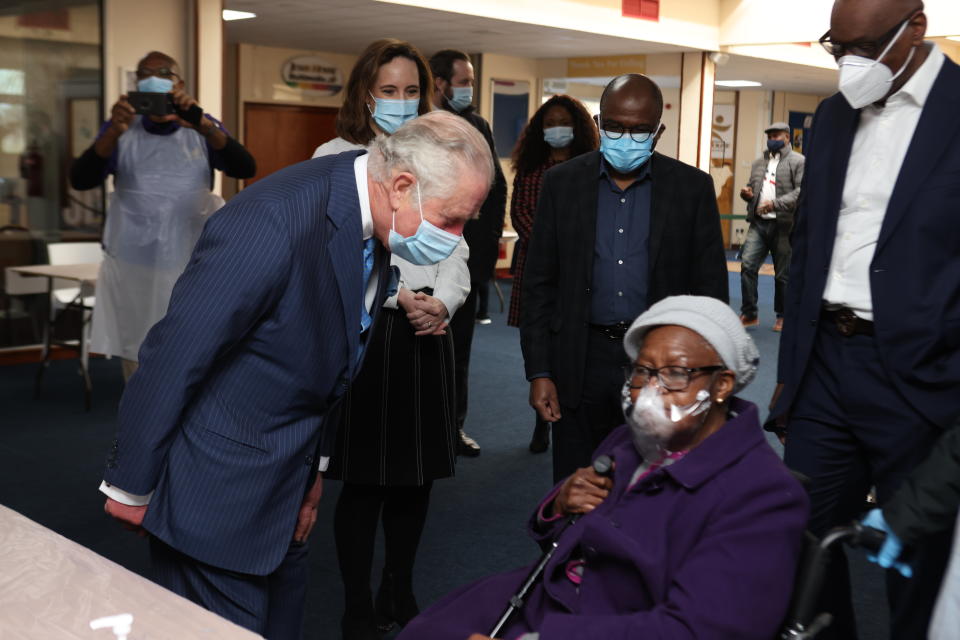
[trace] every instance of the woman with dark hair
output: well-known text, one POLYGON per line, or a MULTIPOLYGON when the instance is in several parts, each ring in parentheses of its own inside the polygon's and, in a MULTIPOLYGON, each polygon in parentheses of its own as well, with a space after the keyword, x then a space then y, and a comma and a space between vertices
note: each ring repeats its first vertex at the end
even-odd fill
MULTIPOLYGON (((582 103, 568 95, 555 95, 545 102, 536 112, 522 133, 512 155, 513 167, 515 171, 510 213, 512 224, 519 236, 514 249, 511 271, 513 279, 508 322, 509 326, 519 326, 523 270, 544 172, 553 166, 599 147, 599 139, 596 124, 582 103)), ((537 413, 535 429, 529 448, 534 454, 546 451, 549 445, 549 424, 543 421, 537 413)))
POLYGON ((338 113, 335 126, 338 137, 318 147, 313 156, 329 155, 367 146, 378 133, 392 134, 405 121, 431 111, 432 76, 427 63, 417 48, 406 42, 389 38, 375 41, 366 48, 353 67, 346 86, 344 101, 338 113))
MULTIPOLYGON (((337 440, 326 476, 344 481, 334 514, 334 534, 345 595, 342 629, 344 640, 379 640, 380 631, 403 625, 419 612, 412 588, 413 564, 426 517, 433 480, 453 476, 457 437, 452 336, 446 330, 449 319, 466 299, 470 289, 467 244, 462 239, 450 257, 434 265, 418 265, 393 253, 391 263, 401 271, 398 293, 386 301, 377 321, 368 331, 362 368, 341 403, 337 440), (374 604, 370 583, 376 533, 380 521, 384 529, 385 561, 382 580, 374 604)), ((378 136, 392 134, 406 121, 430 111, 431 73, 415 46, 396 40, 382 40, 372 43, 359 58, 350 76, 336 126, 339 137, 320 146, 314 156, 362 150, 378 136)))

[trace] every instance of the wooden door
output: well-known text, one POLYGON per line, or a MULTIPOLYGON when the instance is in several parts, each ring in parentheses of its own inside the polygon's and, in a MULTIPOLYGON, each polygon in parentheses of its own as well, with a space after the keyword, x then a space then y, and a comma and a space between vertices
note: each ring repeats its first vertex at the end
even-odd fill
POLYGON ((244 116, 245 145, 257 162, 257 171, 254 177, 244 181, 247 186, 287 166, 309 159, 318 145, 336 137, 334 125, 338 108, 276 105, 254 103, 245 103, 244 116))

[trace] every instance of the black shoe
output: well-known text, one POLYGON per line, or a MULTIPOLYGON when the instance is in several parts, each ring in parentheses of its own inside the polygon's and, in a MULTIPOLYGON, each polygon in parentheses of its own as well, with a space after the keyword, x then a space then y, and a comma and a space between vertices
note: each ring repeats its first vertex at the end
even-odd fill
POLYGON ((550 435, 550 423, 542 422, 538 419, 529 446, 530 453, 542 453, 547 451, 549 447, 550 435))
POLYGON ((396 575, 384 568, 381 584, 376 596, 374 607, 377 621, 377 628, 382 631, 389 631, 396 625, 402 628, 420 613, 412 589, 412 579, 398 579, 396 575))
POLYGON ((481 451, 479 444, 474 439, 469 436, 460 428, 458 436, 457 454, 461 456, 472 457, 476 457, 480 455, 481 451))
POLYGON ((341 621, 342 636, 343 640, 381 640, 381 634, 379 630, 374 612, 372 609, 365 615, 358 615, 354 613, 345 613, 341 621))
POLYGON ((477 316, 476 323, 482 325, 488 325, 492 323, 492 319, 487 315, 477 316))

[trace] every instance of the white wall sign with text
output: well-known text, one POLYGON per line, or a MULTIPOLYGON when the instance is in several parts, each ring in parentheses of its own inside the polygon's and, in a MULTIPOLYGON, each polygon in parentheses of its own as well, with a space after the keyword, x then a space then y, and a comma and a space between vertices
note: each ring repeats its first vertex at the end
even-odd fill
POLYGON ((317 95, 334 96, 343 89, 343 78, 340 68, 318 56, 298 56, 289 59, 282 65, 282 79, 287 86, 317 95))

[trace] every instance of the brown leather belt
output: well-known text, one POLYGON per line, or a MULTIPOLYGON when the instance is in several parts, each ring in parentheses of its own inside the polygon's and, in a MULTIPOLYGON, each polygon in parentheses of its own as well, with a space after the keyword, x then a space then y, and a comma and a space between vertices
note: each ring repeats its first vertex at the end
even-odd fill
POLYGON ((857 335, 874 336, 874 323, 859 317, 851 309, 844 307, 829 309, 824 307, 821 312, 821 318, 835 324, 839 333, 846 337, 857 335))
POLYGON ((620 322, 613 325, 602 325, 590 323, 589 325, 590 329, 602 334, 606 337, 612 340, 622 340, 630 325, 624 322, 620 322))

